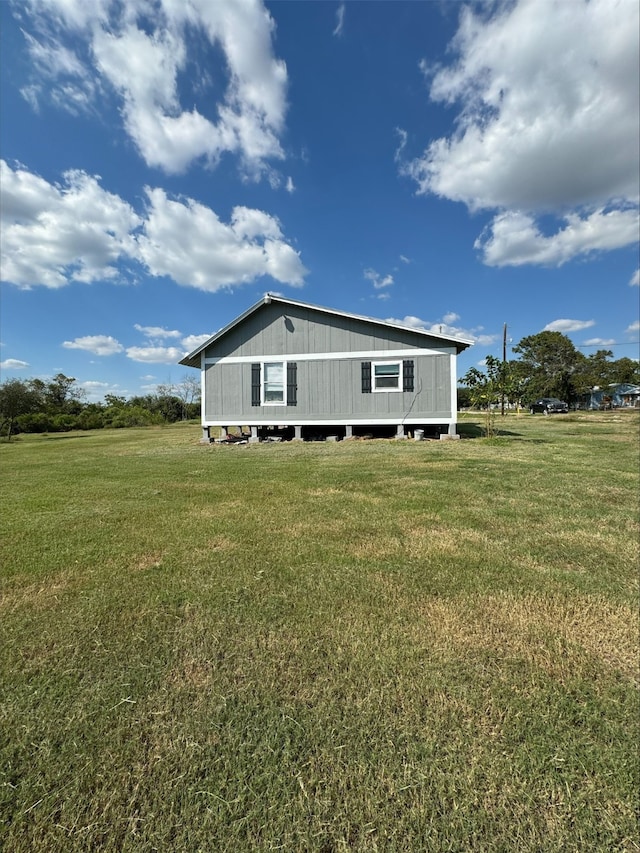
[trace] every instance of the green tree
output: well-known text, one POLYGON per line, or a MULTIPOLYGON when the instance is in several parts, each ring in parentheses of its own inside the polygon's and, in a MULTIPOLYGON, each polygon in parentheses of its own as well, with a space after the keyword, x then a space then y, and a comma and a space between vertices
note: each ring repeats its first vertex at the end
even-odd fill
POLYGON ((112 394, 106 394, 104 398, 107 407, 122 408, 127 405, 127 401, 125 397, 112 394))
POLYGON ((617 384, 626 383, 636 385, 640 384, 640 363, 628 357, 624 357, 610 363, 610 382, 617 384))
POLYGON ((601 349, 585 358, 577 364, 573 377, 574 389, 578 395, 587 395, 595 388, 606 389, 609 385, 628 384, 636 385, 640 383, 640 365, 630 358, 612 359, 613 354, 611 350, 601 349))
POLYGON ((30 414, 38 409, 41 402, 41 398, 37 391, 30 383, 17 379, 5 381, 0 387, 0 422, 3 433, 5 430, 10 441, 16 421, 20 416, 30 414))
POLYGON ((529 402, 539 397, 558 397, 569 402, 573 401, 579 393, 576 388, 574 378, 586 359, 584 355, 578 351, 567 336, 557 331, 544 331, 537 334, 525 337, 513 348, 514 352, 520 355, 520 365, 519 369, 525 388, 524 394, 529 402))
POLYGON ((50 411, 60 414, 78 414, 82 409, 82 402, 85 396, 85 391, 75 385, 76 379, 59 373, 48 383, 46 383, 44 390, 45 401, 50 411))
POLYGON ((573 376, 573 384, 574 390, 577 395, 587 394, 596 386, 602 387, 608 385, 610 382, 611 367, 612 363, 610 360, 613 355, 611 351, 602 349, 584 358, 576 366, 573 376))
POLYGON ((504 379, 506 374, 505 363, 490 355, 486 357, 486 373, 482 372, 475 367, 470 368, 461 380, 461 384, 469 389, 469 395, 471 402, 474 407, 485 411, 485 436, 490 437, 495 435, 496 429, 495 423, 496 415, 495 406, 500 400, 505 387, 504 379))

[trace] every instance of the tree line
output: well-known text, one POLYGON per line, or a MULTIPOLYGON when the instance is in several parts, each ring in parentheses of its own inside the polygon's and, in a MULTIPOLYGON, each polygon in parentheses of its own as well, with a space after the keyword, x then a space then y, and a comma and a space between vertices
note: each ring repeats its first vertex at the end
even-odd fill
MULTIPOLYGON (((627 357, 614 360, 612 351, 603 349, 587 356, 580 352, 566 335, 552 330, 525 337, 512 350, 520 358, 504 361, 492 355, 487 356, 484 372, 473 366, 462 378, 458 394, 459 408, 471 405, 489 411, 504 398, 507 403, 526 406, 540 397, 559 397, 574 406, 595 387, 605 388, 612 384, 640 384, 640 364, 627 357)), ((87 403, 84 392, 75 379, 60 373, 48 382, 38 379, 10 379, 0 385, 0 434, 10 437, 17 432, 53 432, 153 425, 200 417, 200 381, 196 375, 186 375, 179 383, 158 385, 155 393, 127 398, 107 393, 102 403, 87 403)))
POLYGON ((594 388, 606 389, 609 385, 625 384, 640 385, 640 364, 636 360, 625 357, 614 360, 612 350, 601 349, 587 356, 578 350, 567 336, 557 331, 545 331, 523 338, 512 350, 520 358, 512 360, 503 360, 491 355, 487 356, 484 372, 473 366, 462 378, 458 396, 459 406, 471 405, 475 407, 488 409, 504 400, 509 403, 526 407, 541 397, 554 397, 564 400, 571 406, 576 406, 587 397, 594 388))
POLYGON ((9 437, 17 433, 41 433, 156 425, 200 417, 200 383, 198 377, 186 375, 178 384, 158 384, 155 393, 127 398, 112 394, 105 395, 104 402, 86 402, 86 392, 77 383, 76 379, 60 373, 47 382, 34 378, 24 380, 10 379, 0 385, 0 434, 9 437))

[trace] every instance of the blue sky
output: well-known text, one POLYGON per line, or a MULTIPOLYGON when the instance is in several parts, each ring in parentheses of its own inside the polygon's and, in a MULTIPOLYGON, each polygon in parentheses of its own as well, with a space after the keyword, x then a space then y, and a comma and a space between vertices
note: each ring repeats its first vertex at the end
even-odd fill
POLYGON ((177 360, 270 291, 303 301, 457 335, 477 342, 459 358, 459 373, 501 351, 503 323, 513 344, 545 329, 564 331, 586 353, 609 347, 616 357, 638 357, 639 11, 636 0, 515 0, 509 3, 407 2, 222 2, 25 0, 1 3, 0 133, 2 226, 0 379, 73 375, 92 401, 111 393, 127 396, 153 391, 159 383, 179 382, 188 371, 177 360))

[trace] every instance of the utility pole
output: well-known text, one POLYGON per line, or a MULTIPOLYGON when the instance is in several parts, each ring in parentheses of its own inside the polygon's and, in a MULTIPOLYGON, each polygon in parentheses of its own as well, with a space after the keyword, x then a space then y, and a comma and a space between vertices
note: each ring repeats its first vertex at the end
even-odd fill
POLYGON ((504 387, 506 379, 506 355, 507 333, 507 324, 504 322, 503 331, 503 348, 502 365, 501 398, 501 416, 504 417, 505 413, 505 387, 504 387))

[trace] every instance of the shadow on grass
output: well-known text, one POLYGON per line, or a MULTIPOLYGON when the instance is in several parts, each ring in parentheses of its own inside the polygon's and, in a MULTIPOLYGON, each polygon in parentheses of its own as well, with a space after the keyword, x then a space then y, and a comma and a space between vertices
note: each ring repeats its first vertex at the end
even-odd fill
POLYGON ((60 434, 56 433, 56 434, 43 433, 42 438, 49 440, 75 439, 82 438, 86 438, 90 435, 86 433, 77 434, 79 433, 67 434, 66 433, 60 434))
MULTIPOLYGON (((473 422, 468 422, 462 423, 458 422, 457 427, 457 432, 463 439, 476 438, 486 438, 485 427, 479 423, 473 422)), ((522 433, 505 430, 497 426, 493 437, 513 437, 518 438, 522 437, 522 433)))

